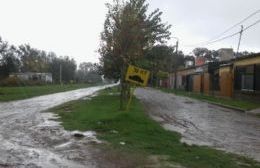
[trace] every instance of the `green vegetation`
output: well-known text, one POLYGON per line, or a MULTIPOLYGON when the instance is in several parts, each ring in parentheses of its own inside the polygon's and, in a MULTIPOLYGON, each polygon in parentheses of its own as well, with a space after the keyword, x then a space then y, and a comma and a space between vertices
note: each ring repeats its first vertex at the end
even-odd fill
POLYGON ((78 89, 88 87, 91 85, 83 84, 69 84, 67 85, 51 85, 33 86, 15 87, 0 87, 0 101, 7 101, 23 99, 30 98, 36 96, 44 95, 49 94, 66 91, 78 89))
MULTIPOLYGON (((155 61, 151 62, 147 59, 143 58, 149 56, 145 53, 155 53, 149 50, 157 45, 162 46, 159 50, 160 51, 167 49, 164 53, 160 53, 161 56, 166 54, 168 56, 172 54, 174 50, 173 47, 164 46, 165 42, 170 39, 171 33, 170 31, 171 25, 162 22, 162 13, 159 9, 153 10, 149 10, 149 4, 147 0, 118 0, 106 4, 108 11, 104 23, 104 29, 101 33, 101 44, 99 49, 100 59, 100 69, 104 76, 110 78, 118 80, 120 79, 121 90, 120 103, 120 109, 124 109, 124 104, 127 99, 130 87, 129 83, 124 80, 128 65, 148 65, 155 66, 155 61)), ((172 61, 167 61, 167 65, 172 61)), ((149 60, 155 60, 154 58, 149 60)), ((144 68, 146 66, 140 66, 144 68)))
MULTIPOLYGON (((106 89, 97 96, 89 100, 80 100, 71 102, 53 109, 51 109, 61 116, 61 121, 66 130, 78 130, 85 131, 92 130, 97 132, 99 139, 107 141, 108 143, 103 144, 105 151, 113 151, 123 153, 120 157, 125 156, 127 163, 130 160, 137 163, 139 168, 145 166, 138 164, 142 163, 146 165, 150 162, 138 162, 138 159, 147 160, 153 156, 161 156, 158 162, 167 162, 167 165, 161 163, 159 167, 172 167, 169 165, 179 164, 186 167, 193 168, 229 168, 260 167, 260 164, 249 159, 232 154, 227 154, 227 153, 206 147, 190 146, 180 142, 181 136, 176 133, 164 130, 159 124, 149 118, 145 112, 141 103, 136 99, 134 98, 129 112, 118 110, 119 105, 117 89, 106 89), (130 158, 136 155, 135 159, 130 158)), ((115 159, 110 159, 115 162, 118 160, 115 156, 115 159)))
POLYGON ((173 93, 179 96, 191 97, 192 98, 204 101, 211 103, 213 103, 225 106, 237 108, 243 110, 250 110, 255 109, 260 107, 260 105, 259 103, 251 102, 243 100, 232 99, 224 98, 217 97, 200 94, 189 92, 184 91, 182 90, 178 90, 161 88, 159 89, 161 90, 168 93, 173 93))

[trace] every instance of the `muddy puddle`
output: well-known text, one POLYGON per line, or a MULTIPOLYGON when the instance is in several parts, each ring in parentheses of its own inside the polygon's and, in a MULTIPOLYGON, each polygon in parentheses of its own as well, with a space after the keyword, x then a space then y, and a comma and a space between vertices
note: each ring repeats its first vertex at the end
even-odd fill
POLYGON ((202 102, 184 97, 175 96, 172 94, 166 94, 156 90, 150 89, 139 89, 136 90, 135 94, 143 103, 152 118, 160 123, 166 129, 178 132, 182 135, 181 141, 189 144, 204 145, 249 157, 254 159, 260 161, 260 118, 243 113, 202 102))
POLYGON ((93 158, 97 152, 93 147, 93 144, 103 143, 97 139, 95 132, 90 131, 88 132, 81 132, 79 131, 69 132, 63 129, 59 122, 55 121, 58 117, 57 115, 47 112, 41 113, 43 111, 64 103, 91 95, 104 88, 114 86, 112 85, 94 87, 49 95, 24 100, 5 103, 0 103, 0 167, 36 168, 35 167, 61 168, 71 167, 75 168, 88 167, 97 167, 97 164, 93 158))

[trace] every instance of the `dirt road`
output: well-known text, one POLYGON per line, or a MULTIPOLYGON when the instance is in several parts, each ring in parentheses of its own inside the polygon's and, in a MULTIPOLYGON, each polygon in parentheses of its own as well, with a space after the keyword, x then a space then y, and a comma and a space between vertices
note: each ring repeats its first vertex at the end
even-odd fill
POLYGON ((49 95, 24 100, 5 103, 0 103, 0 167, 20 167, 18 168, 27 167, 46 167, 50 168, 63 167, 71 167, 75 168, 80 167, 97 167, 94 157, 94 149, 92 149, 90 143, 100 143, 96 140, 94 132, 84 132, 85 137, 80 139, 73 136, 74 133, 65 131, 57 122, 50 120, 58 117, 51 113, 40 113, 43 111, 66 102, 74 100, 91 95, 97 91, 105 88, 109 86, 100 86, 98 87, 94 87, 49 95))
POLYGON ((190 144, 205 145, 250 157, 260 161, 260 119, 243 113, 213 105, 203 102, 188 98, 176 96, 172 94, 167 94, 157 90, 151 89, 142 89, 140 88, 135 91, 135 95, 142 101, 151 117, 155 120, 161 123, 164 128, 181 133, 183 137, 182 141, 190 144))

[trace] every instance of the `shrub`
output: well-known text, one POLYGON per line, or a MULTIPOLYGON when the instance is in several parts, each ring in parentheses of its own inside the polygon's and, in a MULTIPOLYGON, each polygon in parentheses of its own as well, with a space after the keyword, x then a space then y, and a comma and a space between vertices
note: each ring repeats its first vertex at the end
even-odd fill
POLYGON ((19 86, 21 82, 21 80, 19 78, 15 77, 9 77, 7 78, 6 78, 1 81, 0 80, 0 85, 3 86, 19 86))
POLYGON ((19 86, 30 86, 41 85, 45 85, 46 83, 41 81, 31 80, 27 80, 29 81, 22 80, 17 77, 9 77, 1 81, 0 82, 0 86, 14 86, 12 87, 19 86))

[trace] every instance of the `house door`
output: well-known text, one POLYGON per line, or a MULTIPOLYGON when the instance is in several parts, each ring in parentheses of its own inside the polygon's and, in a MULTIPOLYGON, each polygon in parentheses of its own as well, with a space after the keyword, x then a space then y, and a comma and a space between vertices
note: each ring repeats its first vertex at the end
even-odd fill
POLYGON ((202 74, 201 77, 201 83, 200 92, 203 93, 204 89, 204 74, 202 74))

